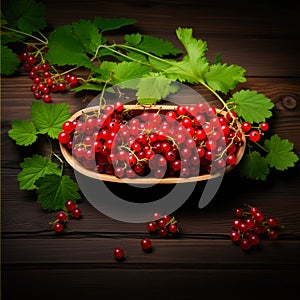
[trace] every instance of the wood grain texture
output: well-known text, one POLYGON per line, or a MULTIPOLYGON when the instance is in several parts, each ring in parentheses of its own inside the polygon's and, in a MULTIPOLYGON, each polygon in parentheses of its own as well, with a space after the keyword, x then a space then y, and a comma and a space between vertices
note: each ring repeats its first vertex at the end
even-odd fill
MULTIPOLYGON (((80 220, 71 219, 62 235, 56 235, 48 223, 56 218, 56 212, 43 211, 38 203, 35 191, 20 191, 17 179, 22 161, 34 151, 46 155, 49 150, 45 141, 41 140, 29 148, 16 146, 8 135, 11 119, 30 119, 30 104, 34 100, 30 91, 31 81, 22 70, 13 77, 1 78, 1 261, 2 265, 1 290, 3 300, 36 299, 74 298, 79 299, 119 299, 125 295, 133 299, 149 299, 155 297, 170 299, 218 299, 226 296, 244 299, 253 299, 254 294, 275 299, 298 291, 300 236, 300 188, 300 165, 283 173, 274 171, 265 183, 250 181, 240 178, 238 172, 231 172, 226 175, 213 200, 203 209, 198 209, 198 201, 206 183, 199 183, 184 205, 174 212, 180 228, 180 234, 175 238, 164 239, 147 234, 145 223, 127 223, 112 219, 97 210, 83 195, 79 203, 84 215, 80 220), (229 236, 234 209, 245 203, 258 206, 269 216, 274 216, 287 228, 276 242, 263 238, 260 247, 248 253, 231 243, 229 236), (139 244, 142 237, 152 237, 153 250, 150 254, 142 251, 139 244), (112 253, 113 249, 119 246, 124 247, 126 260, 122 262, 115 262, 112 253)), ((293 142, 295 151, 300 157, 300 66, 299 62, 300 38, 298 22, 299 6, 286 1, 278 4, 267 1, 167 1, 103 1, 45 0, 47 18, 52 28, 85 18, 92 19, 96 16, 107 17, 131 17, 137 20, 136 24, 110 33, 107 38, 120 42, 124 33, 142 32, 168 39, 181 48, 175 34, 176 27, 192 27, 195 36, 208 42, 208 55, 211 60, 218 53, 222 53, 224 62, 241 65, 246 69, 247 82, 237 88, 253 89, 268 96, 275 105, 270 123, 272 132, 293 142)), ((67 93, 53 95, 53 103, 68 103, 72 113, 84 108, 95 95, 91 95, 85 99, 80 95, 67 93)), ((215 97, 198 85, 193 88, 203 95, 207 101, 218 104, 215 97)), ((125 197, 132 196, 132 190, 112 183, 111 188, 117 190, 125 197)), ((65 173, 75 179, 73 169, 66 164, 65 173)), ((135 193, 135 198, 144 198, 146 193, 135 193)), ((158 188, 155 193, 164 192, 158 188)), ((59 147, 55 150, 60 155, 59 147)))

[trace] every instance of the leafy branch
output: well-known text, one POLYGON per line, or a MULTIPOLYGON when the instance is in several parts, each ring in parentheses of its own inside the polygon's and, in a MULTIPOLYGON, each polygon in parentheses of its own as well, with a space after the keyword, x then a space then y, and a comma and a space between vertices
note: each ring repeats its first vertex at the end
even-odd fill
MULTIPOLYGON (((207 41, 193 37, 193 29, 177 27, 175 34, 183 49, 178 49, 169 41, 153 36, 137 33, 124 35, 124 43, 110 43, 105 36, 106 32, 135 24, 136 20, 129 18, 102 18, 97 16, 92 20, 83 19, 68 25, 59 26, 50 32, 45 32, 46 24, 44 5, 33 0, 19 1, 4 1, 1 18, 1 31, 2 39, 1 52, 2 75, 11 75, 18 70, 20 63, 18 59, 19 53, 15 53, 11 45, 16 42, 31 46, 31 54, 39 58, 41 62, 48 61, 59 77, 82 68, 86 70, 88 74, 85 78, 81 78, 81 84, 71 90, 75 92, 86 91, 94 91, 103 92, 108 87, 122 83, 126 86, 126 81, 135 79, 137 83, 135 88, 137 101, 141 104, 155 104, 177 90, 172 86, 172 82, 180 82, 192 85, 200 84, 212 93, 220 102, 224 110, 241 122, 248 122, 259 129, 259 124, 269 119, 272 115, 273 102, 264 95, 250 90, 241 90, 234 92, 240 83, 246 82, 245 69, 237 65, 223 63, 220 55, 216 56, 212 64, 205 55, 208 49, 207 41)), ((268 140, 256 142, 247 141, 249 153, 245 155, 240 166, 241 176, 257 180, 265 180, 271 169, 284 170, 293 166, 298 161, 298 157, 293 151, 293 145, 290 141, 280 139, 279 135, 274 135, 268 140)), ((30 145, 37 139, 37 134, 47 134, 55 140, 57 132, 48 127, 48 120, 41 114, 39 121, 34 123, 27 121, 18 121, 12 122, 13 129, 10 133, 17 143, 25 146, 30 145)))

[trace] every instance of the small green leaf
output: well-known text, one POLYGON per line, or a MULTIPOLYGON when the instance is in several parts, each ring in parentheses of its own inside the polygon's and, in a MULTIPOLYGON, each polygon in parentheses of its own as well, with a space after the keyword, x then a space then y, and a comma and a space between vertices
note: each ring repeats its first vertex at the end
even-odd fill
POLYGON ((96 25, 89 20, 80 20, 80 22, 73 22, 72 25, 75 34, 84 48, 88 53, 93 54, 95 53, 99 45, 101 45, 102 41, 102 36, 98 31, 96 25))
POLYGON ((72 26, 68 25, 58 27, 53 31, 51 33, 49 37, 49 48, 47 54, 47 58, 50 63, 54 65, 63 66, 68 65, 83 66, 92 69, 94 68, 94 66, 85 52, 85 48, 84 46, 74 32, 72 26))
POLYGON ((167 55, 177 55, 181 53, 180 49, 176 48, 172 43, 164 39, 149 35, 133 34, 131 35, 125 35, 125 40, 128 44, 136 47, 137 48, 160 57, 167 55))
POLYGON ((57 139, 58 134, 61 132, 63 122, 67 120, 70 116, 69 108, 66 103, 59 103, 50 105, 46 103, 38 102, 32 102, 31 107, 31 117, 35 125, 39 132, 43 134, 48 134, 52 138, 57 139))
POLYGON ((11 121, 12 128, 8 132, 9 137, 13 139, 16 143, 18 145, 23 146, 27 146, 33 144, 37 139, 37 133, 38 133, 32 121, 22 120, 15 120, 11 121))
POLYGON ((270 140, 265 140, 264 146, 269 152, 266 157, 268 163, 271 167, 275 167, 278 170, 282 171, 294 166, 294 165, 299 159, 298 157, 293 151, 294 144, 286 139, 282 139, 276 134, 272 136, 270 140))
POLYGON ((172 92, 173 93, 177 91, 176 86, 174 87, 171 80, 162 77, 161 78, 159 74, 155 73, 151 73, 148 77, 141 78, 137 86, 138 91, 136 92, 138 102, 142 104, 153 104, 163 99, 172 92))
POLYGON ((43 209, 50 211, 56 211, 54 210, 64 209, 66 201, 71 199, 75 201, 80 199, 79 188, 78 184, 75 182, 67 175, 61 176, 55 174, 51 174, 40 178, 36 183, 37 189, 38 199, 38 203, 40 203, 43 209))
POLYGON ((136 23, 136 20, 132 18, 102 18, 97 16, 97 17, 94 18, 94 23, 97 27, 101 29, 102 32, 105 31, 113 30, 118 29, 122 27, 136 23))
POLYGON ((245 71, 242 67, 235 65, 219 64, 215 64, 210 66, 210 67, 204 75, 205 80, 210 87, 215 91, 219 91, 226 94, 231 90, 235 89, 238 83, 246 82, 246 78, 244 77, 245 71))
POLYGON ((4 75, 12 75, 17 69, 20 63, 20 62, 17 55, 11 49, 6 46, 1 46, 1 74, 4 75))
POLYGON ((54 163, 50 160, 42 156, 36 154, 31 157, 27 157, 20 165, 22 167, 22 171, 19 173, 18 178, 21 190, 32 190, 36 188, 35 183, 38 179, 48 174, 52 174, 61 175, 61 171, 58 167, 58 165, 54 163))
POLYGON ((7 20, 8 24, 19 29, 24 32, 31 34, 40 30, 44 29, 46 26, 45 9, 45 5, 41 2, 37 2, 33 0, 9 0, 3 1, 2 8, 3 13, 7 20))
POLYGON ((234 93, 232 97, 226 102, 231 105, 231 102, 233 102, 233 107, 237 114, 241 117, 246 121, 252 123, 259 123, 264 121, 268 118, 272 116, 271 110, 274 106, 271 100, 264 95, 256 92, 257 91, 245 90, 241 90, 235 93, 234 93))
POLYGON ((239 170, 242 177, 245 177, 249 179, 260 180, 266 180, 268 175, 270 171, 267 162, 265 158, 261 156, 259 152, 255 151, 254 151, 249 154, 246 154, 241 161, 239 165, 239 170))

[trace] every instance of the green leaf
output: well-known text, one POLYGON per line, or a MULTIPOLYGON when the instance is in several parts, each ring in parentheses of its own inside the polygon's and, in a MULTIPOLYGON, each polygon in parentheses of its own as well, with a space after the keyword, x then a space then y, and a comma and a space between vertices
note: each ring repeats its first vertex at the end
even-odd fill
POLYGON ((38 179, 48 174, 55 174, 59 176, 61 175, 61 171, 58 167, 58 165, 54 163, 50 160, 42 156, 36 154, 31 157, 27 157, 20 165, 22 169, 17 178, 19 182, 21 190, 33 190, 37 188, 35 184, 38 179))
POLYGON ((10 75, 14 73, 17 69, 19 65, 20 62, 17 56, 11 49, 6 46, 1 46, 1 74, 4 75, 10 75))
POLYGON ((172 43, 164 39, 149 35, 133 34, 131 35, 125 35, 124 39, 128 43, 126 44, 134 46, 137 48, 147 52, 158 56, 161 57, 165 55, 177 55, 181 53, 180 49, 176 48, 172 43))
POLYGON ((215 91, 219 91, 226 94, 231 90, 235 89, 238 83, 246 82, 246 78, 244 77, 245 69, 241 67, 236 65, 219 64, 215 64, 210 66, 210 68, 204 74, 205 80, 210 87, 215 91))
POLYGON ((118 29, 122 27, 136 23, 136 20, 132 18, 102 18, 97 16, 97 17, 94 18, 94 23, 97 27, 101 29, 102 32, 105 31, 113 30, 118 29))
POLYGON ((57 28, 50 34, 49 39, 49 47, 47 55, 46 55, 48 60, 51 64, 55 64, 59 66, 72 65, 79 66, 83 66, 89 68, 94 68, 94 66, 85 52, 85 47, 74 33, 70 25, 65 25, 57 28))
POLYGON ((271 138, 270 140, 265 140, 264 146, 269 152, 266 157, 266 159, 268 163, 271 167, 275 167, 278 170, 282 171, 294 166, 294 165, 299 159, 298 157, 293 151, 294 144, 288 140, 286 139, 282 139, 276 134, 274 134, 271 138))
POLYGON ((242 177, 245 177, 249 179, 260 180, 266 180, 269 173, 270 172, 266 159, 260 155, 260 153, 256 151, 254 151, 249 154, 246 154, 241 161, 238 168, 242 177))
POLYGON ((67 175, 61 176, 55 174, 51 174, 40 178, 36 183, 37 189, 38 199, 38 203, 40 203, 43 209, 50 211, 54 211, 56 210, 63 209, 66 201, 71 199, 75 201, 79 199, 80 197, 78 184, 75 182, 67 175))
POLYGON ((274 106, 271 100, 264 95, 256 92, 256 91, 245 90, 241 90, 233 94, 233 95, 227 102, 229 105, 232 101, 234 103, 233 106, 236 113, 246 121, 252 123, 256 122, 257 123, 263 122, 266 119, 272 116, 271 110, 274 106))
POLYGON ((99 45, 101 45, 102 41, 102 36, 98 31, 98 29, 94 23, 93 23, 89 20, 80 20, 80 22, 73 22, 72 24, 75 35, 83 46, 86 52, 93 54, 95 53, 99 45))
POLYGON ((14 120, 12 121, 11 122, 12 128, 8 132, 9 137, 13 139, 16 143, 18 145, 23 146, 27 146, 33 144, 37 139, 37 130, 32 121, 22 120, 14 120))
POLYGON ((57 139, 58 134, 61 132, 63 122, 67 120, 70 116, 68 105, 65 103, 59 103, 50 105, 46 103, 38 102, 32 102, 31 107, 31 117, 35 125, 39 132, 43 134, 48 134, 52 138, 57 139))
POLYGON ((99 83, 100 84, 94 83, 87 83, 80 85, 72 89, 73 92, 79 92, 85 90, 98 91, 102 91, 104 86, 99 83))
POLYGON ((32 0, 9 0, 3 1, 2 8, 3 13, 5 16, 7 21, 11 26, 19 29, 24 32, 31 34, 34 32, 38 32, 46 27, 45 9, 45 5, 43 3, 32 0))
POLYGON ((137 86, 138 91, 136 92, 138 102, 141 104, 154 104, 164 98, 172 92, 173 93, 177 91, 176 86, 172 85, 172 80, 166 79, 167 78, 162 78, 160 74, 155 73, 151 73, 148 77, 141 78, 137 86))

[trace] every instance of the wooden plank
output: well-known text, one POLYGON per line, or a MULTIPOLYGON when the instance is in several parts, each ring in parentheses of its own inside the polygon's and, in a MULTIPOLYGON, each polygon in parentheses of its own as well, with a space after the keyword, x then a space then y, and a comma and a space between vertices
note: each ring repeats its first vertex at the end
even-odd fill
POLYGON ((227 269, 257 269, 261 268, 268 269, 298 269, 300 261, 297 257, 300 249, 300 241, 285 241, 281 242, 262 240, 259 248, 249 252, 242 251, 237 245, 233 245, 231 241, 227 239, 192 238, 176 239, 170 239, 152 238, 153 249, 151 253, 144 252, 140 246, 140 242, 145 235, 131 237, 104 235, 103 236, 85 237, 84 240, 78 236, 47 239, 35 238, 3 239, 1 248, 6 250, 2 252, 2 267, 22 269, 33 268, 100 268, 104 267, 117 268, 141 268, 162 268, 171 269, 175 268, 208 269, 214 268, 227 269), (114 247, 123 247, 127 259, 121 264, 116 263, 113 256, 114 247), (289 252, 288 256, 284 255, 289 252))
POLYGON ((298 270, 271 270, 265 269, 257 270, 241 269, 237 270, 203 269, 184 270, 175 268, 171 269, 125 269, 121 266, 117 269, 94 268, 90 269, 47 269, 25 270, 4 270, 2 277, 2 299, 13 300, 23 298, 50 300, 58 298, 83 299, 123 299, 126 294, 126 298, 151 300, 155 297, 175 300, 180 299, 215 299, 233 297, 252 300, 255 294, 259 298, 270 298, 277 299, 298 291, 298 270))

